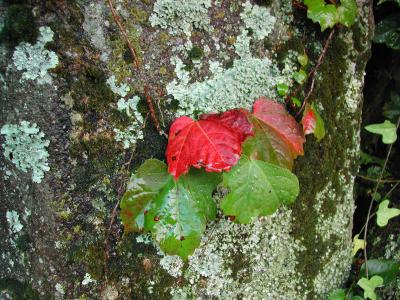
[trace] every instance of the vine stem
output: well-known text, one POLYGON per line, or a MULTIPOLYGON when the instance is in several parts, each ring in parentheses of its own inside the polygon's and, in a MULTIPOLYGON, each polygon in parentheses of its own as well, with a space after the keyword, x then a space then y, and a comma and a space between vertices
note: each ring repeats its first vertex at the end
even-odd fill
MULTIPOLYGON (((133 46, 129 39, 129 37, 124 27, 118 14, 115 9, 113 4, 113 0, 107 0, 112 13, 113 18, 118 26, 123 37, 131 53, 135 67, 140 73, 142 70, 142 66, 140 61, 136 50, 133 46)), ((156 128, 160 135, 164 135, 164 134, 161 128, 155 112, 151 97, 148 86, 144 83, 144 92, 147 104, 149 108, 151 116, 156 128)))
MULTIPOLYGON (((389 147, 384 163, 373 192, 370 203, 366 220, 365 224, 365 228, 363 238, 365 247, 364 248, 364 255, 366 270, 366 278, 369 279, 368 267, 367 246, 366 240, 367 238, 368 227, 372 209, 373 202, 378 190, 380 184, 381 184, 384 172, 388 163, 391 151, 394 143, 391 143, 389 147)), ((396 124, 396 132, 399 127, 400 123, 400 115, 399 117, 396 124)))
POLYGON ((307 104, 310 97, 314 89, 316 75, 319 69, 322 64, 325 57, 330 44, 333 38, 335 31, 335 26, 331 31, 324 45, 324 47, 318 59, 317 63, 314 68, 310 71, 308 80, 311 80, 311 82, 309 90, 306 95, 304 99, 301 107, 297 114, 298 117, 300 114, 304 109, 306 104, 307 104))
MULTIPOLYGON (((365 180, 375 182, 379 181, 377 180, 379 179, 369 178, 371 177, 364 176, 360 174, 356 174, 356 177, 358 177, 365 180)), ((400 180, 392 179, 383 179, 379 182, 384 183, 400 183, 400 180)))

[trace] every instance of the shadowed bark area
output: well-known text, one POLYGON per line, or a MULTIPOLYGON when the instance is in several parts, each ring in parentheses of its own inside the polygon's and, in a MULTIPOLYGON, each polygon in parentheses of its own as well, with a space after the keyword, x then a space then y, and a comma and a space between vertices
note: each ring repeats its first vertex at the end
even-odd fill
MULTIPOLYGON (((327 135, 320 143, 308 135, 304 155, 296 160, 294 171, 300 181, 300 195, 294 204, 249 225, 236 224, 220 216, 208 226, 200 247, 188 261, 162 254, 145 234, 124 234, 118 214, 118 202, 133 171, 148 158, 164 159, 167 140, 156 127, 154 116, 162 131, 167 133, 171 122, 178 115, 196 115, 237 107, 249 108, 256 98, 264 96, 283 102, 276 92, 276 84, 283 82, 297 88, 291 77, 300 67, 296 56, 307 52, 310 62, 308 73, 317 62, 329 33, 307 19, 305 9, 287 1, 186 1, 180 5, 172 1, 132 0, 111 1, 142 67, 138 69, 106 1, 21 1, 17 4, 0 3, 0 14, 3 21, 20 11, 13 24, 30 29, 15 31, 6 26, 8 39, 2 38, 0 65, 1 111, 0 126, 28 121, 36 124, 50 142, 48 148, 50 169, 40 183, 32 182, 32 171, 22 172, 13 162, 13 157, 0 156, 0 216, 1 228, 0 283, 5 298, 28 299, 82 299, 91 298, 114 299, 323 299, 329 291, 340 286, 346 281, 351 262, 351 240, 354 175, 357 169, 364 69, 369 56, 371 30, 369 5, 359 0, 359 17, 351 28, 337 27, 315 79, 315 86, 310 100, 315 102, 325 122, 327 135), (14 55, 27 45, 36 46, 46 25, 55 35, 41 48, 30 48, 29 53, 37 55, 18 69, 14 55), (133 117, 118 108, 118 102, 135 98, 138 102, 133 117), (46 50, 55 53, 59 59, 55 68, 45 69, 49 60, 39 63, 46 50), (29 70, 39 77, 23 78, 29 70), (47 72, 52 80, 39 82, 47 72), (149 100, 154 108, 155 117, 149 109, 149 100)), ((27 161, 36 162, 35 151, 28 147, 27 161)), ((296 96, 303 99, 308 90, 306 85, 296 96)), ((219 190, 214 197, 218 204, 223 193, 219 190)), ((1 134, 0 142, 5 143, 7 135, 1 134)))

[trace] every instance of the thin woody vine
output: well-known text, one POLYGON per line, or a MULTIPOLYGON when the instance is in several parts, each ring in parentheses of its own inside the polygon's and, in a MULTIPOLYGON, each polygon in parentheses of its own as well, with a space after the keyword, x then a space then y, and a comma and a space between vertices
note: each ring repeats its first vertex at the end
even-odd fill
MULTIPOLYGON (((296 156, 304 155, 303 146, 306 134, 313 134, 319 142, 325 135, 324 123, 312 99, 317 74, 336 32, 354 24, 357 17, 357 6, 355 0, 331 1, 327 3, 322 0, 304 0, 303 2, 293 1, 294 8, 307 10, 307 17, 315 23, 319 24, 322 32, 330 28, 323 48, 312 68, 308 56, 304 53, 298 56, 299 70, 294 73, 292 77, 296 85, 291 91, 288 83, 283 82, 277 85, 277 92, 284 100, 284 104, 261 97, 254 102, 252 111, 242 108, 233 109, 217 114, 203 114, 196 120, 186 116, 175 119, 170 127, 166 155, 167 164, 155 159, 148 159, 132 174, 124 194, 113 210, 104 246, 105 252, 104 260, 105 274, 107 279, 107 271, 110 233, 120 206, 120 216, 126 232, 148 232, 166 254, 175 255, 187 259, 199 245, 208 222, 214 220, 217 215, 217 204, 212 196, 218 185, 227 188, 228 192, 218 205, 224 215, 234 222, 248 224, 256 218, 273 214, 280 207, 294 202, 299 192, 299 183, 297 177, 291 172, 296 156), (287 111, 285 105, 295 112, 294 117, 287 111)), ((108 0, 111 13, 130 52, 133 59, 133 66, 139 74, 144 71, 135 49, 130 42, 122 20, 114 8, 113 0, 108 0)), ((371 299, 368 293, 371 285, 378 286, 384 282, 381 276, 368 273, 368 264, 365 264, 365 276, 356 283, 364 290, 364 296, 371 299)), ((165 136, 158 120, 151 96, 150 87, 144 84, 144 92, 151 119, 161 136, 165 136)), ((390 210, 390 216, 394 217, 397 212, 387 207, 387 203, 382 203, 377 213, 378 217, 390 210)), ((384 130, 380 123, 366 129, 385 136, 388 123, 384 130)), ((367 263, 366 244, 366 234, 370 217, 369 213, 364 230, 364 258, 367 263)), ((396 133, 397 125, 391 124, 391 134, 396 133)))

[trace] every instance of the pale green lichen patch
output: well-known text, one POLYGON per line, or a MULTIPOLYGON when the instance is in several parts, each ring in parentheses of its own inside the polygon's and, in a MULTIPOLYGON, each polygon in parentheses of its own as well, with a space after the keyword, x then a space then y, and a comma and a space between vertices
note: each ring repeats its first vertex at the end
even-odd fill
POLYGON ((6 216, 7 221, 9 225, 9 229, 12 234, 16 234, 18 233, 22 230, 23 226, 20 221, 19 218, 19 214, 15 211, 7 211, 6 216))
POLYGON ((122 142, 125 150, 136 145, 137 141, 143 139, 143 126, 144 120, 142 116, 139 112, 137 108, 140 98, 136 96, 126 99, 130 89, 128 85, 124 83, 118 85, 114 75, 107 79, 107 83, 110 87, 113 92, 121 97, 118 101, 117 105, 117 109, 121 112, 125 113, 129 119, 129 125, 123 129, 115 128, 113 129, 115 134, 115 140, 118 142, 122 142))
POLYGON ((159 26, 164 29, 168 29, 171 34, 176 34, 183 33, 190 37, 193 28, 203 30, 210 30, 208 14, 208 10, 211 6, 211 0, 191 0, 181 1, 178 3, 174 0, 157 0, 154 5, 153 12, 149 19, 152 26, 159 26))
POLYGON ((247 0, 243 5, 243 10, 240 15, 243 20, 246 27, 251 29, 255 38, 258 40, 262 40, 270 34, 274 26, 276 20, 274 16, 271 15, 266 7, 255 5, 254 6, 247 0))
POLYGON ((40 35, 37 42, 33 45, 29 43, 23 42, 16 47, 12 57, 14 66, 18 71, 23 71, 22 76, 22 80, 34 80, 39 84, 51 84, 52 82, 51 76, 48 74, 48 70, 56 67, 58 63, 58 56, 53 52, 45 49, 45 45, 53 40, 54 34, 50 27, 39 27, 40 35))
POLYGON ((237 299, 243 297, 247 299, 305 299, 307 293, 304 289, 301 278, 296 270, 297 260, 303 249, 300 241, 295 240, 290 236, 291 226, 293 220, 290 210, 282 209, 270 217, 262 218, 249 225, 242 225, 223 219, 212 225, 203 238, 201 245, 189 259, 189 266, 183 275, 189 284, 183 288, 178 286, 170 292, 175 299, 210 298, 215 297, 221 299, 237 299))
POLYGON ((25 121, 21 121, 19 125, 7 124, 2 127, 0 133, 5 136, 5 141, 2 145, 4 150, 4 155, 6 159, 14 163, 15 166, 21 171, 26 172, 30 169, 32 172, 32 178, 33 182, 40 183, 44 177, 44 173, 49 170, 48 160, 49 154, 46 148, 49 146, 50 142, 49 140, 44 139, 45 136, 34 122, 31 126, 30 122, 25 121))

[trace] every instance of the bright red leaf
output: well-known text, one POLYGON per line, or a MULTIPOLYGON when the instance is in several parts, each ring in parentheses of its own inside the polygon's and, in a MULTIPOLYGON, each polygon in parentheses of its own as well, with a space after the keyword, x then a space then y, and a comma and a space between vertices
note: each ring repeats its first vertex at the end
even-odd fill
POLYGON ((281 139, 288 144, 293 158, 295 158, 299 155, 304 155, 303 144, 305 141, 304 135, 302 129, 293 117, 288 113, 283 105, 271 100, 261 97, 254 103, 253 108, 253 115, 262 121, 266 124, 273 130, 274 130, 281 139))
POLYGON ((226 126, 231 129, 238 131, 241 136, 241 141, 243 141, 249 136, 253 135, 253 125, 249 122, 248 117, 250 113, 247 109, 233 109, 219 114, 218 113, 204 114, 200 116, 200 119, 203 120, 215 121, 221 124, 226 126))
POLYGON ((316 127, 317 121, 316 116, 313 110, 310 105, 307 105, 305 109, 303 117, 301 122, 303 126, 303 130, 305 135, 313 133, 316 127))
POLYGON ((168 166, 168 172, 173 175, 176 180, 182 174, 186 174, 191 165, 197 168, 205 167, 206 171, 215 172, 220 172, 224 170, 228 170, 239 161, 241 153, 241 144, 242 134, 235 130, 231 129, 224 125, 220 124, 218 120, 203 120, 195 121, 188 117, 183 116, 175 120, 170 129, 169 138, 166 154, 168 166))

